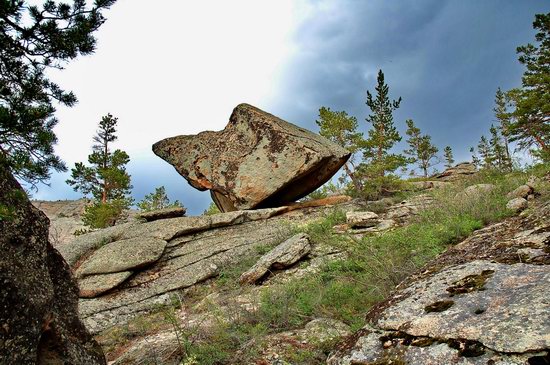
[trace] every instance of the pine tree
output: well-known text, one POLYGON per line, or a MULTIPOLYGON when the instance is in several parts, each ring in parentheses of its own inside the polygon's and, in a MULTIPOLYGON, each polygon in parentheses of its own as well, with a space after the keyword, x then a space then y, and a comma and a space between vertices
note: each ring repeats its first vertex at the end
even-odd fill
POLYGON ((145 195, 144 199, 137 204, 138 208, 144 211, 149 211, 175 207, 183 207, 183 205, 177 200, 171 203, 168 197, 164 185, 156 188, 154 193, 152 193, 145 195))
POLYGON ((474 147, 470 147, 470 150, 469 150, 472 155, 472 163, 477 167, 475 168, 479 168, 481 164, 481 162, 476 152, 474 147))
POLYGON ((533 28, 538 30, 535 39, 538 45, 528 44, 517 48, 520 63, 527 66, 522 78, 522 88, 513 89, 508 92, 515 108, 512 114, 514 119, 509 128, 510 141, 517 141, 519 149, 533 149, 534 154, 545 161, 550 161, 550 13, 546 14, 537 14, 533 23, 533 28))
POLYGON ((355 175, 356 165, 356 154, 364 142, 363 134, 357 131, 358 123, 356 118, 348 115, 345 111, 333 111, 329 108, 321 107, 319 110, 319 119, 315 121, 320 128, 319 134, 346 149, 352 154, 349 160, 343 166, 345 173, 349 178, 358 192, 362 191, 362 184, 360 179, 355 175))
POLYGON ((410 138, 406 140, 410 147, 410 149, 405 150, 404 153, 410 157, 409 162, 411 163, 418 164, 423 172, 423 177, 428 178, 428 169, 438 163, 439 163, 439 159, 437 158, 438 148, 431 143, 431 137, 428 135, 422 135, 420 129, 414 125, 413 119, 407 119, 406 123, 408 127, 406 133, 410 138))
POLYGON ((452 167, 453 166, 455 161, 454 159, 452 150, 450 146, 446 146, 444 149, 445 167, 448 168, 452 167))
POLYGON ((122 212, 130 206, 132 200, 129 196, 131 190, 130 177, 126 170, 126 165, 129 161, 129 157, 124 151, 117 149, 111 152, 111 144, 117 139, 116 132, 116 126, 118 119, 109 114, 101 119, 97 133, 93 138, 94 144, 92 148, 92 152, 88 157, 88 163, 92 166, 86 166, 81 162, 76 163, 71 172, 71 178, 66 181, 75 191, 79 191, 86 196, 91 195, 95 201, 93 206, 87 208, 83 221, 93 227, 103 227, 114 224, 122 212))
POLYGON ((93 34, 105 21, 101 11, 110 7, 116 0, 96 0, 92 7, 87 6, 85 0, 74 0, 72 4, 47 1, 41 6, 28 4, 22 0, 0 2, 0 159, 6 164, 16 177, 33 185, 49 180, 50 170, 65 171, 66 167, 59 157, 54 154, 53 147, 57 140, 53 128, 57 123, 53 101, 65 106, 73 106, 77 101, 74 93, 64 91, 46 76, 47 69, 62 69, 66 63, 80 55, 89 55, 95 50, 95 41, 93 34))
POLYGON ((488 168, 492 167, 494 160, 494 158, 489 142, 485 136, 482 136, 479 142, 477 147, 479 155, 484 168, 488 168))
POLYGON ((506 168, 511 170, 512 164, 512 156, 510 152, 509 139, 510 131, 510 127, 512 119, 511 115, 508 110, 510 102, 508 95, 498 88, 495 96, 495 106, 493 110, 495 114, 496 120, 499 124, 498 125, 498 129, 502 137, 503 144, 505 156, 505 160, 508 166, 506 168))
POLYGON ((497 128, 492 124, 490 129, 491 137, 489 142, 492 164, 501 170, 507 170, 511 164, 509 162, 506 155, 506 149, 504 145, 500 134, 497 128))
POLYGON ((401 167, 407 165, 407 160, 403 155, 390 153, 391 148, 398 142, 401 141, 401 137, 394 125, 393 120, 393 111, 399 108, 401 98, 391 101, 389 97, 389 86, 385 84, 383 71, 380 70, 377 77, 376 96, 373 96, 368 90, 366 103, 372 112, 366 119, 367 123, 371 124, 372 128, 368 132, 368 138, 364 141, 363 153, 364 161, 358 169, 361 175, 364 179, 364 184, 369 184, 368 189, 374 193, 379 194, 390 189, 397 178, 391 174, 401 167))

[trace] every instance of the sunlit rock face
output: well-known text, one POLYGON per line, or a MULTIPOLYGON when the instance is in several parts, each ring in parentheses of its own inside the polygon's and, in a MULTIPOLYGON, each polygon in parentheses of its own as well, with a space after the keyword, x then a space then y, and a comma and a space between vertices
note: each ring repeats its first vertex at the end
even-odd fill
POLYGON ((285 121, 250 105, 240 104, 235 108, 225 129, 218 132, 205 131, 196 135, 185 135, 168 138, 160 141, 153 145, 153 152, 168 162, 194 187, 202 191, 209 190, 218 208, 224 212, 238 210, 281 206, 294 201, 310 193, 330 179, 347 160, 351 156, 349 152, 321 136, 285 121))

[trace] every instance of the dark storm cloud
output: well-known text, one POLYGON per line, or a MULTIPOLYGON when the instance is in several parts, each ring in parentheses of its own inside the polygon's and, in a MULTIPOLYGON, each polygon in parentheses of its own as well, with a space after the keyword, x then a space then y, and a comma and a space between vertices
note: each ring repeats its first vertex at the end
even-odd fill
POLYGON ((550 2, 533 0, 511 1, 452 1, 430 0, 404 2, 400 1, 349 1, 339 1, 337 7, 326 8, 319 2, 311 2, 317 9, 299 26, 294 38, 297 54, 286 69, 278 98, 271 106, 272 113, 316 131, 315 122, 319 106, 328 106, 335 110, 345 110, 358 118, 366 131, 364 119, 368 112, 365 102, 366 89, 373 91, 377 69, 382 69, 390 86, 390 96, 404 98, 401 107, 395 114, 395 121, 403 132, 405 119, 411 118, 442 147, 448 144, 454 148, 456 156, 463 159, 468 157, 468 147, 477 143, 481 134, 486 133, 493 119, 492 110, 495 90, 498 86, 508 89, 519 85, 523 68, 517 61, 516 46, 534 41, 534 31, 531 25, 535 14, 550 11, 550 2))

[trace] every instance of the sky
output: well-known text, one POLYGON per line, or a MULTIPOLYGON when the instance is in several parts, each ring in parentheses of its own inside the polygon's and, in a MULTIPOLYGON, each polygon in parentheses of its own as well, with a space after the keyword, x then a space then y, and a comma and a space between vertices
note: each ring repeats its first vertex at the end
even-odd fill
MULTIPOLYGON (((535 14, 550 12, 550 0, 419 0, 415 1, 359 0, 297 0, 169 1, 119 0, 104 14, 107 20, 97 33, 97 49, 94 54, 73 61, 60 71, 50 72, 50 77, 65 89, 73 91, 80 101, 73 108, 59 106, 56 115, 60 121, 55 130, 59 140, 55 150, 71 169, 75 162, 86 161, 99 120, 109 112, 118 118, 118 139, 113 147, 125 150, 132 158, 127 168, 132 177, 134 199, 138 201, 162 184, 172 200, 178 199, 187 207, 189 214, 200 214, 210 203, 210 196, 189 186, 173 167, 152 153, 151 145, 165 137, 224 129, 234 106, 246 102, 295 124, 317 132, 316 120, 321 106, 344 111, 357 117, 362 132, 369 129, 364 119, 370 113, 365 103, 367 90, 374 91, 378 69, 383 69, 393 100, 402 97, 401 107, 394 113, 394 122, 403 135, 406 128, 405 120, 411 118, 441 150, 448 144, 452 147, 457 161, 469 160, 469 146, 474 146, 494 121, 493 110, 496 87, 506 90, 519 86, 524 68, 517 60, 516 47, 534 41, 533 19, 535 14)), ((32 198, 48 200, 80 198, 64 181, 69 177, 68 173, 53 173, 49 186, 40 185, 32 198)), ((402 150, 405 146, 403 141, 395 150, 402 150)))

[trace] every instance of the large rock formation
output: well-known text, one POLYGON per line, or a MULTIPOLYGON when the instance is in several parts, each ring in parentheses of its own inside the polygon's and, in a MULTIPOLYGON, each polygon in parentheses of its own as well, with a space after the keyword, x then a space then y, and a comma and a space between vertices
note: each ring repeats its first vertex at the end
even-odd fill
POLYGON ((204 132, 191 136, 179 136, 165 139, 154 144, 153 152, 174 166, 179 173, 194 187, 202 191, 209 190, 218 208, 223 212, 246 209, 281 206, 294 201, 310 193, 327 181, 349 158, 349 152, 320 136, 282 120, 250 105, 240 104, 235 108, 225 129, 219 132, 204 132))
POLYGON ((78 296, 77 287, 70 273, 70 269, 61 256, 48 241, 48 230, 49 222, 46 216, 31 204, 19 185, 4 166, 0 166, 0 345, 0 364, 105 364, 105 360, 101 349, 86 330, 80 321, 77 314, 78 296))

